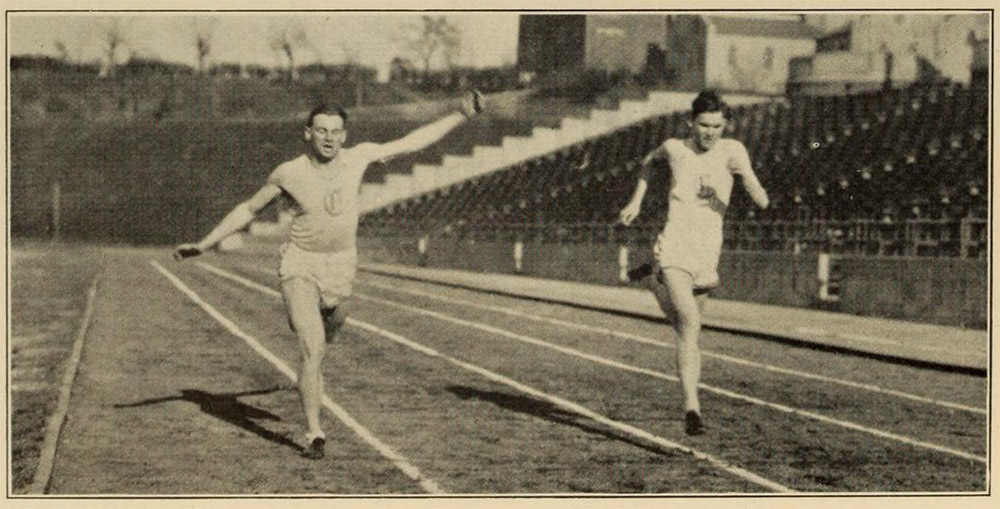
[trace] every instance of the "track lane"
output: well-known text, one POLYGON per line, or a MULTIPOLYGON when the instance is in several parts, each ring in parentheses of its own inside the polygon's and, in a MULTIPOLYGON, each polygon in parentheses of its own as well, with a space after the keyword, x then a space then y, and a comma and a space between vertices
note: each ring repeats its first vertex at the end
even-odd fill
MULTIPOLYGON (((449 288, 438 285, 431 291, 413 288, 412 281, 403 282, 395 280, 391 284, 379 281, 381 277, 364 278, 358 283, 362 287, 369 287, 432 300, 464 307, 472 307, 480 310, 489 311, 535 322, 582 331, 593 334, 658 346, 664 348, 675 349, 670 337, 674 333, 658 334, 659 338, 633 333, 626 330, 616 329, 557 318, 531 312, 519 311, 510 306, 495 305, 477 302, 466 298, 458 298, 445 295, 449 288)), ((759 361, 751 358, 734 356, 703 349, 702 355, 709 361, 714 360, 766 370, 796 378, 829 383, 863 391, 887 395, 951 409, 986 415, 987 411, 985 407, 967 405, 950 401, 937 399, 883 386, 850 380, 759 361)), ((251 268, 266 274, 269 270, 258 267, 251 268)))
MULTIPOLYGON (((852 387, 834 386, 812 380, 795 380, 776 372, 715 360, 706 360, 703 372, 703 389, 718 393, 732 391, 746 397, 762 399, 776 407, 790 407, 802 415, 813 414, 820 420, 836 420, 839 425, 881 435, 892 434, 898 440, 923 442, 929 447, 937 447, 954 452, 958 456, 968 452, 968 459, 986 458, 986 420, 984 416, 905 399, 901 400, 885 393, 858 390, 852 387)), ((636 344, 607 334, 570 330, 554 324, 525 323, 520 317, 494 313, 418 296, 395 289, 380 290, 373 292, 360 293, 409 305, 441 315, 440 319, 449 320, 485 331, 495 328, 501 334, 508 332, 548 343, 545 347, 572 349, 568 354, 597 356, 596 362, 623 363, 626 369, 638 369, 652 371, 654 376, 674 376, 674 350, 647 344, 636 344)))
POLYGON ((398 493, 419 493, 406 478, 386 467, 385 460, 366 462, 370 449, 350 439, 350 434, 333 432, 331 438, 347 445, 343 452, 357 458, 351 469, 335 462, 325 464, 301 459, 295 439, 300 429, 291 417, 300 411, 295 393, 268 364, 203 313, 148 264, 149 250, 108 249, 105 255, 109 269, 105 274, 74 387, 67 424, 63 431, 53 473, 51 493, 61 495, 93 494, 102 496, 225 495, 328 493, 363 492, 353 480, 382 479, 382 488, 398 493))
MULTIPOLYGON (((552 402, 519 393, 494 381, 485 381, 432 358, 424 358, 385 340, 384 334, 370 334, 351 326, 344 346, 328 358, 324 366, 329 392, 338 391, 338 398, 347 409, 410 458, 428 474, 440 479, 449 492, 546 493, 599 492, 695 493, 708 492, 745 493, 759 491, 763 488, 716 469, 681 450, 670 450, 554 406, 552 402)), ((243 290, 227 288, 225 280, 217 277, 215 281, 206 281, 202 291, 229 293, 227 311, 233 312, 243 290)), ((264 329, 264 337, 273 327, 288 327, 275 321, 271 312, 254 319, 254 309, 234 313, 264 329)), ((276 288, 261 284, 257 290, 272 297, 274 313, 281 312, 276 288)), ((354 315, 385 315, 381 307, 358 305, 354 315)))
MULTIPOLYGON (((406 458, 399 454, 374 435, 341 406, 335 402, 324 392, 321 396, 321 405, 352 431, 364 442, 373 448, 405 475, 418 484, 425 491, 432 494, 441 494, 445 493, 436 481, 425 476, 406 458)), ((151 265, 205 312, 224 327, 233 335, 244 341, 249 347, 275 367, 278 371, 293 383, 297 383, 297 375, 294 369, 290 367, 286 361, 265 347, 255 338, 247 334, 236 324, 220 313, 174 274, 155 261, 151 261, 151 265)))
MULTIPOLYGON (((863 384, 869 384, 977 409, 976 413, 985 414, 988 397, 988 381, 980 376, 940 371, 891 362, 763 340, 757 337, 710 330, 704 330, 701 339, 703 348, 721 354, 863 384)), ((432 283, 361 272, 361 282, 370 281, 378 284, 429 292, 472 304, 502 307, 518 313, 530 314, 564 321, 577 322, 585 326, 615 330, 669 344, 673 343, 673 332, 662 322, 632 318, 569 306, 539 302, 432 283)), ((272 269, 267 265, 256 265, 264 270, 272 269)), ((255 263, 255 259, 247 259, 245 263, 255 263)))
MULTIPOLYGON (((788 464, 769 467, 790 471, 794 479, 796 469, 806 469, 805 481, 813 480, 816 484, 803 489, 851 489, 852 482, 859 489, 878 490, 976 489, 982 486, 982 477, 977 466, 958 467, 957 479, 938 479, 930 472, 935 482, 928 484, 926 478, 900 475, 892 465, 919 461, 949 470, 955 470, 954 461, 903 450, 851 436, 836 436, 829 439, 837 444, 829 451, 825 445, 816 446, 817 434, 826 432, 822 427, 803 425, 789 429, 775 422, 775 418, 752 409, 748 416, 729 409, 718 417, 719 421, 736 424, 737 430, 720 430, 721 434, 734 431, 733 442, 723 444, 723 450, 731 447, 736 453, 731 461, 755 461, 754 454, 784 457, 788 464), (774 428, 781 434, 793 438, 782 444, 767 442, 765 447, 753 438, 761 434, 761 425, 746 427, 747 421, 764 422, 764 428, 774 428), (845 457, 857 466, 847 475, 838 471, 846 462, 845 457), (749 437, 754 446, 737 445, 739 439, 746 441, 749 437), (816 468, 832 457, 831 468, 816 468), (810 456, 804 461, 794 461, 801 455, 810 456)), ((487 367, 502 369, 503 364, 495 360, 509 357, 530 360, 519 363, 520 372, 549 374, 565 382, 560 385, 577 391, 581 394, 602 399, 589 393, 616 387, 614 378, 605 378, 603 374, 581 373, 579 367, 573 367, 576 373, 559 373, 567 368, 557 361, 530 357, 534 354, 490 342, 488 346, 436 337, 434 347, 446 351, 463 351, 463 357, 477 359, 487 367), (574 380, 585 379, 583 388, 572 387, 576 382, 562 380, 566 375, 574 380), (595 385, 590 381, 594 379, 600 380, 595 385)), ((640 410, 623 405, 618 407, 624 412, 637 412, 636 420, 663 423, 662 415, 651 417, 649 411, 662 414, 662 408, 670 408, 676 405, 675 395, 647 385, 636 399, 640 401, 655 393, 656 409, 645 406, 640 410)), ((394 325, 408 326, 416 334, 440 335, 441 331, 423 328, 414 320, 392 318, 394 325)), ((542 385, 552 380, 541 380, 542 385)))
MULTIPOLYGON (((771 373, 756 373, 753 369, 761 364, 735 363, 728 359, 707 360, 703 382, 716 392, 729 393, 725 387, 732 386, 742 395, 767 394, 772 407, 782 411, 798 413, 878 436, 950 453, 969 459, 985 461, 986 433, 985 417, 954 412, 954 408, 925 401, 898 401, 893 394, 882 391, 860 390, 849 385, 829 387, 814 380, 789 382, 782 372, 770 369, 771 373)), ((359 287, 373 289, 380 297, 405 298, 410 303, 457 320, 488 331, 490 326, 496 325, 510 331, 553 342, 550 348, 574 348, 577 356, 595 353, 602 358, 597 362, 627 363, 626 369, 648 370, 661 377, 673 372, 672 350, 665 353, 639 347, 631 348, 621 337, 631 340, 642 337, 595 326, 574 335, 564 330, 574 322, 562 320, 524 322, 525 312, 508 312, 500 306, 465 303, 459 299, 443 298, 428 292, 412 291, 405 282, 394 287, 360 281, 359 287)), ((256 267, 242 267, 249 271, 270 274, 269 270, 256 267)), ((648 339, 642 344, 663 347, 663 342, 648 339)), ((868 360, 875 367, 879 361, 868 360)))

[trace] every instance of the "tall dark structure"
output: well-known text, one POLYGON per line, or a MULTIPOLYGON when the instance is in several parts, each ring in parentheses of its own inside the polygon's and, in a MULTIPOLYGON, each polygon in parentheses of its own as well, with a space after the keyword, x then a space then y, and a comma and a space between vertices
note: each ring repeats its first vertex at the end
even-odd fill
POLYGON ((585 15, 522 15, 519 20, 518 69, 523 72, 545 73, 565 68, 582 68, 584 64, 587 21, 585 15))
POLYGON ((665 36, 666 56, 666 67, 671 70, 669 84, 675 90, 695 91, 704 88, 706 81, 707 33, 707 24, 702 16, 695 15, 667 15, 666 20, 665 36))

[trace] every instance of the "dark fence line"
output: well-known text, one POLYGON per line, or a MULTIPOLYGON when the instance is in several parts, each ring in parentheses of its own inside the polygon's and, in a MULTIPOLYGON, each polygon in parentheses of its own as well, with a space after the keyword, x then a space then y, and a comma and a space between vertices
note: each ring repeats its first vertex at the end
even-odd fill
MULTIPOLYGON (((245 179, 238 194, 212 186, 205 177, 189 181, 151 180, 148 174, 130 182, 129 190, 108 186, 81 188, 54 184, 13 182, 10 195, 11 214, 10 225, 12 235, 28 237, 52 237, 57 235, 72 239, 145 244, 167 244, 202 235, 258 184, 259 176, 245 179)), ((851 254, 861 256, 898 256, 984 258, 988 251, 989 222, 984 219, 912 219, 890 223, 866 220, 758 221, 743 220, 726 222, 723 249, 766 252, 851 254)), ((358 233, 372 237, 394 237, 400 234, 485 241, 579 244, 639 245, 652 243, 660 229, 648 226, 626 228, 612 223, 480 224, 457 224, 431 228, 415 224, 371 224, 363 220, 358 233)), ((277 207, 273 207, 262 214, 264 220, 275 220, 277 207)))
MULTIPOLYGON (((810 252, 880 256, 958 257, 964 258, 985 257, 988 249, 989 224, 985 219, 963 218, 959 219, 910 219, 891 223, 869 220, 754 221, 750 220, 727 221, 724 233, 724 250, 734 250, 799 253, 810 252)), ((433 238, 470 239, 480 241, 610 244, 650 244, 662 228, 650 226, 623 227, 612 223, 476 224, 456 224, 432 228, 409 224, 363 224, 359 230, 360 234, 375 237, 386 237, 418 235, 433 238)))
MULTIPOLYGON (((982 329, 986 327, 988 295, 987 277, 988 263, 985 258, 940 258, 843 254, 831 257, 825 269, 821 260, 826 254, 730 250, 723 252, 719 267, 721 286, 713 291, 713 297, 785 306, 820 309, 845 313, 982 329)), ((492 273, 514 274, 606 285, 635 284, 622 282, 623 270, 652 259, 651 247, 625 244, 553 242, 538 237, 522 240, 458 236, 422 237, 419 233, 403 234, 393 236, 364 236, 358 241, 364 261, 404 264, 492 273)))

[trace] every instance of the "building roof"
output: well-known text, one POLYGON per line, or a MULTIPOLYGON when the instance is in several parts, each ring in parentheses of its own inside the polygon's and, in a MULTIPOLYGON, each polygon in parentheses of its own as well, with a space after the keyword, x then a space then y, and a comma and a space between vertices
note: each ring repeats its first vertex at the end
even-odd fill
POLYGON ((707 22, 715 26, 717 34, 788 39, 815 39, 819 35, 812 27, 797 19, 775 19, 728 16, 705 16, 707 22))

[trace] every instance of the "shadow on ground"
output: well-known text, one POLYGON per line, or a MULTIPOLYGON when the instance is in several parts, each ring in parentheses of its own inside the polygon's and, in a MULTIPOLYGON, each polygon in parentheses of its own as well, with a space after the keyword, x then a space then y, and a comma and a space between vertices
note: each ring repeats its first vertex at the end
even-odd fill
POLYGON ((260 437, 280 445, 287 446, 301 453, 302 447, 284 435, 276 433, 263 427, 253 420, 257 419, 275 422, 282 420, 279 416, 265 410, 240 402, 238 397, 269 394, 285 389, 278 387, 244 392, 215 394, 197 389, 186 389, 179 391, 181 395, 149 399, 133 403, 114 405, 119 409, 140 407, 154 405, 172 401, 185 401, 198 405, 202 412, 255 434, 260 437))
POLYGON ((575 413, 564 410, 549 402, 525 396, 493 391, 489 391, 463 386, 449 386, 447 390, 462 399, 476 399, 494 404, 501 408, 544 419, 551 422, 574 427, 588 433, 600 435, 610 439, 620 441, 653 453, 661 455, 673 455, 678 451, 668 449, 651 442, 634 437, 575 413))

